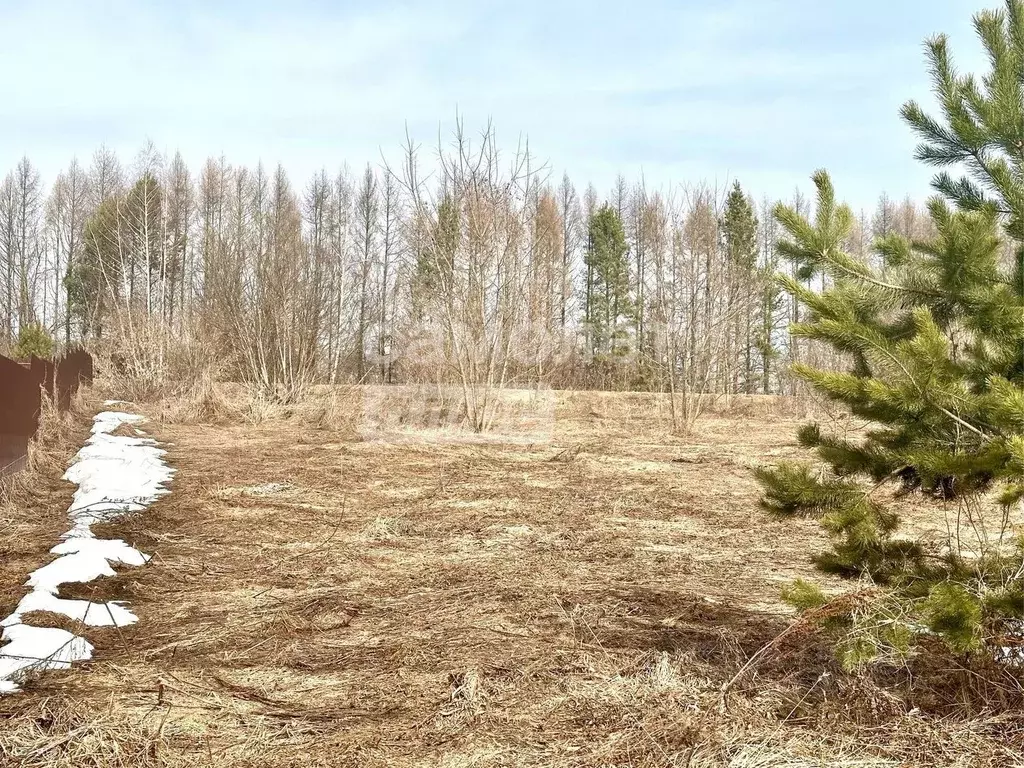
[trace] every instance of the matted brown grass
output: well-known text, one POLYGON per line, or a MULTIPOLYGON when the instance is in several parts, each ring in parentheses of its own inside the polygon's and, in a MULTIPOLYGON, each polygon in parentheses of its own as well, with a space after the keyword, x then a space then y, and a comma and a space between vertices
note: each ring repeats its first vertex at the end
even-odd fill
MULTIPOLYGON (((33 680, 24 694, 0 699, 0 752, 10 764, 33 766, 703 766, 796 766, 1011 765, 1020 760, 1022 721, 1013 684, 962 669, 952 658, 884 678, 844 676, 810 632, 789 633, 723 696, 722 689, 752 656, 790 627, 792 616, 777 597, 783 582, 813 574, 808 557, 825 545, 815 522, 772 522, 759 510, 751 466, 800 453, 780 403, 742 399, 734 412, 714 412, 687 438, 668 435, 662 404, 639 395, 559 394, 552 440, 533 444, 460 442, 457 433, 408 427, 399 442, 363 438, 354 419, 327 417, 318 405, 243 424, 244 406, 215 410, 239 415, 216 425, 153 422, 146 428, 167 445, 177 473, 171 492, 147 513, 96 532, 124 537, 155 557, 147 567, 65 591, 64 596, 128 600, 141 619, 136 627, 86 632, 97 649, 95 661, 33 680)), ((7 608, 33 557, 1 571, 0 608, 7 608)), ((63 521, 67 497, 41 492, 32 514, 63 521)), ((25 529, 26 548, 48 550, 50 529, 25 529)))
POLYGON ((66 468, 88 436, 91 414, 96 412, 97 404, 88 394, 77 396, 70 412, 61 414, 44 398, 39 434, 30 445, 28 467, 25 471, 0 479, 0 618, 7 616, 24 593, 22 586, 29 573, 52 559, 49 551, 70 526, 65 513, 70 503, 73 487, 61 479, 66 468))

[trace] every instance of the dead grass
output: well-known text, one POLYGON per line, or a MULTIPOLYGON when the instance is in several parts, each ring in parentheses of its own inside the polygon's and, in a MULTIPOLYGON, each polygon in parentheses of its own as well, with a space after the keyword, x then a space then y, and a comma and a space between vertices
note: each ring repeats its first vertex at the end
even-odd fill
POLYGON ((52 559, 48 552, 70 526, 66 514, 74 487, 60 478, 72 459, 88 436, 91 415, 99 409, 91 394, 84 391, 75 398, 71 412, 62 414, 45 398, 39 428, 35 440, 30 444, 28 469, 0 481, 0 618, 9 615, 26 591, 22 587, 29 573, 52 559))
MULTIPOLYGON (((782 405, 750 401, 742 415, 711 414, 688 439, 668 436, 660 404, 635 396, 560 394, 550 441, 462 441, 451 425, 402 425, 399 438, 359 422, 351 389, 342 391, 328 418, 330 396, 245 423, 244 403, 228 401, 237 416, 216 426, 165 419, 146 428, 170 446, 170 462, 179 469, 171 493, 142 516, 106 526, 106 530, 155 555, 151 566, 68 591, 67 596, 128 600, 142 621, 132 629, 88 631, 97 658, 65 674, 47 674, 18 696, 0 699, 0 753, 14 766, 734 766, 1007 766, 1021 760, 1023 723, 1013 683, 938 656, 931 666, 867 677, 844 677, 811 633, 782 634, 792 619, 777 597, 781 583, 812 572, 807 556, 824 545, 816 523, 773 523, 759 511, 751 465, 797 454, 794 423, 769 413, 782 405), (722 689, 759 650, 774 643, 723 698, 722 689)), ((61 516, 67 503, 57 491, 31 500, 34 517, 61 516)), ((1 586, 22 581, 33 557, 27 553, 14 569, 3 566, 1 586)), ((44 553, 54 539, 44 528, 25 530, 26 539, 44 553)))

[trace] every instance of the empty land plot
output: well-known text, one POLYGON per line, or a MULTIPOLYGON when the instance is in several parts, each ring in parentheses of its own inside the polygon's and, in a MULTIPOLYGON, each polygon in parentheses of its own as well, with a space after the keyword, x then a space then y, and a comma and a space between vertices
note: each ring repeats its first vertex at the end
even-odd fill
MULTIPOLYGON (((773 522, 760 510, 752 466, 801 454, 793 439, 796 423, 746 399, 733 412, 709 414, 691 437, 670 436, 659 405, 642 397, 573 393, 559 395, 550 440, 531 443, 477 442, 409 427, 401 441, 368 439, 356 429, 314 428, 301 418, 275 418, 254 426, 232 419, 216 425, 149 424, 178 471, 171 493, 138 518, 96 529, 99 536, 120 536, 154 556, 151 566, 61 592, 66 597, 127 600, 141 620, 137 627, 88 631, 97 650, 93 662, 31 682, 24 694, 0 699, 0 753, 14 764, 42 765, 693 766, 1003 764, 1013 754, 1005 717, 949 720, 937 700, 932 711, 917 711, 912 684, 899 679, 888 689, 838 674, 828 654, 810 635, 781 643, 723 696, 721 692, 749 658, 788 627, 792 614, 778 599, 782 584, 814 573, 808 557, 826 544, 815 522, 773 522)), ((49 514, 61 515, 63 503, 49 487, 38 498, 49 514)))

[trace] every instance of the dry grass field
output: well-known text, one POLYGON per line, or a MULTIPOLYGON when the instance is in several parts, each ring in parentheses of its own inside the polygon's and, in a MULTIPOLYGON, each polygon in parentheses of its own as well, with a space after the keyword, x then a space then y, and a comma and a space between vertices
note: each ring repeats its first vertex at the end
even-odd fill
MULTIPOLYGON (((703 418, 692 436, 671 436, 663 405, 648 395, 558 393, 543 435, 480 441, 412 420, 385 434, 366 427, 358 401, 377 403, 377 394, 354 391, 317 409, 255 413, 251 407, 210 408, 201 421, 173 418, 161 405, 139 407, 178 471, 171 493, 142 515, 100 528, 154 555, 151 565, 64 592, 61 596, 127 600, 141 621, 131 628, 87 630, 95 660, 30 682, 22 694, 0 698, 0 763, 29 766, 432 766, 456 768, 475 766, 1008 766, 1020 763, 1024 728, 1017 691, 1008 679, 988 678, 942 657, 904 669, 844 676, 813 632, 782 633, 794 619, 778 595, 784 582, 814 573, 808 557, 826 544, 815 522, 772 522, 760 509, 751 467, 801 453, 794 440, 796 424, 779 400, 739 398, 703 418)), ((47 562, 73 488, 57 479, 99 405, 84 404, 69 434, 0 511, 0 614, 11 611, 27 572, 47 562)))

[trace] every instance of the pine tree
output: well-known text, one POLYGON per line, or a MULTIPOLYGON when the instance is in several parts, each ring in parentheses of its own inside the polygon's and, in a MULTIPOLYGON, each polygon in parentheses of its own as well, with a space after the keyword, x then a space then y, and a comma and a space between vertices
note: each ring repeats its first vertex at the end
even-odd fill
POLYGON ((842 251, 855 219, 847 206, 837 204, 829 176, 821 170, 814 177, 818 198, 813 222, 782 204, 774 212, 789 239, 779 244, 779 253, 794 266, 794 274, 777 279, 805 308, 792 334, 828 344, 850 361, 848 372, 832 372, 797 364, 794 373, 869 425, 861 438, 829 434, 813 423, 799 431, 802 445, 815 449, 825 469, 791 463, 760 471, 766 509, 779 516, 816 516, 833 539, 833 549, 817 558, 824 571, 869 578, 885 588, 885 616, 865 632, 862 612, 849 614, 842 656, 851 665, 876 655, 880 649, 905 646, 906 634, 927 626, 957 652, 981 651, 987 637, 1008 629, 1006 622, 1024 617, 1024 543, 1012 543, 1008 512, 1024 499, 1024 158, 1024 2, 1008 0, 1006 12, 983 12, 975 22, 993 67, 981 82, 954 72, 944 36, 929 41, 929 56, 942 116, 934 119, 911 102, 902 114, 922 140, 917 158, 938 166, 963 166, 968 175, 956 180, 945 170, 936 177, 929 213, 937 235, 925 242, 912 242, 893 231, 875 243, 884 272, 842 251), (900 532, 900 519, 883 495, 886 488, 917 496, 935 510, 937 528, 951 531, 944 541, 916 540, 900 532), (824 276, 831 287, 818 293, 807 289, 809 279, 824 276), (995 534, 983 523, 994 508, 995 534), (1002 257, 1009 247, 1015 255, 1010 261, 1002 257))

